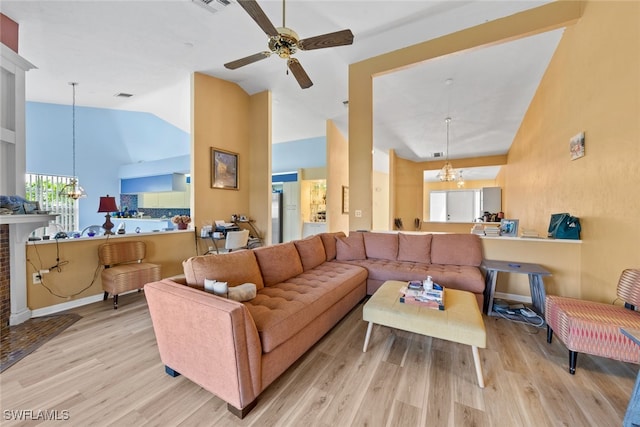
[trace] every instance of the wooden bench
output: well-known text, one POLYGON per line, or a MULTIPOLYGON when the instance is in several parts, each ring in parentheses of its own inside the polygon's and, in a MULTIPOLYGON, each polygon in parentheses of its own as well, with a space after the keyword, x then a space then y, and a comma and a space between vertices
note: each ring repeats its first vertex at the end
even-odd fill
POLYGON ((161 280, 161 266, 156 264, 142 262, 146 255, 146 246, 144 242, 138 241, 126 241, 124 242, 111 242, 100 245, 98 249, 100 263, 105 267, 101 274, 102 283, 102 287, 104 291, 104 300, 107 300, 109 293, 113 295, 114 310, 118 308, 118 295, 125 292, 142 289, 146 283, 157 281, 161 280))

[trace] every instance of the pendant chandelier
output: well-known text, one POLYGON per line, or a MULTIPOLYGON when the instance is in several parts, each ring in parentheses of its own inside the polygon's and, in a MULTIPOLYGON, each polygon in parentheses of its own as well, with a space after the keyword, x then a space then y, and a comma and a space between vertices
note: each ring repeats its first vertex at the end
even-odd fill
POLYGON ((76 177, 76 152, 75 148, 76 144, 75 125, 75 91, 77 82, 71 82, 70 84, 73 89, 72 120, 72 158, 73 174, 69 184, 66 184, 61 190, 59 194, 70 198, 74 200, 81 198, 85 198, 86 194, 83 188, 80 186, 76 177))
POLYGON ((440 181, 445 182, 449 182, 454 181, 458 178, 458 174, 453 168, 451 164, 448 159, 449 137, 449 129, 451 118, 447 117, 445 120, 447 129, 445 163, 443 167, 437 175, 440 181))

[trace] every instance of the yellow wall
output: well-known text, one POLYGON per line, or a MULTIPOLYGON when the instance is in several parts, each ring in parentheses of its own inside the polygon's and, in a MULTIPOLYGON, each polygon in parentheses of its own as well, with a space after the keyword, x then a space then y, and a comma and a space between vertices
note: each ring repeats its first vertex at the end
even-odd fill
MULTIPOLYGON (((27 244, 26 250, 27 262, 27 305, 32 310, 63 303, 103 293, 99 270, 93 285, 91 282, 98 267, 98 246, 108 240, 104 237, 95 237, 61 241, 57 245, 54 241, 27 244), (54 269, 49 273, 43 275, 43 283, 55 293, 64 297, 78 292, 84 288, 89 287, 79 294, 68 299, 55 296, 48 292, 43 285, 32 285, 32 273, 55 265, 57 256, 63 262, 67 262, 60 270, 54 269)), ((193 231, 177 231, 146 234, 138 234, 110 237, 108 241, 126 241, 133 240, 146 242, 146 261, 161 265, 162 277, 168 277, 183 273, 181 261, 196 254, 196 239, 193 231)))
POLYGON ((236 84, 199 73, 194 73, 192 79, 192 145, 191 149, 192 175, 192 214, 195 224, 198 228, 215 220, 222 219, 229 221, 232 214, 246 215, 257 221, 253 224, 265 236, 270 228, 270 161, 264 159, 270 159, 271 124, 270 111, 271 98, 269 92, 264 92, 250 96, 236 84), (211 188, 211 147, 239 153, 239 190, 232 190, 211 188))
POLYGON ((272 229, 271 196, 271 172, 272 168, 271 161, 272 157, 271 130, 271 92, 265 91, 250 97, 250 130, 249 172, 248 176, 249 184, 249 209, 248 213, 265 242, 271 242, 272 229))
POLYGON ((392 222, 390 218, 389 179, 389 174, 377 171, 373 171, 373 198, 372 196, 373 209, 372 230, 392 230, 392 222))
MULTIPOLYGON (((546 5, 428 41, 352 64, 349 69, 349 176, 351 203, 351 209, 349 217, 350 229, 370 229, 372 222, 372 161, 373 121, 373 78, 420 62, 454 53, 504 42, 573 24, 580 16, 582 11, 582 2, 568 1, 557 1, 546 5), (355 210, 362 210, 362 217, 358 218, 354 215, 355 210)), ((398 203, 391 213, 392 217, 403 217, 414 218, 422 213, 422 204, 407 199, 400 193, 403 185, 408 184, 413 190, 416 197, 422 198, 422 187, 412 182, 394 182, 393 170, 390 170, 392 187, 390 191, 392 203, 398 203)), ((417 174, 400 170, 404 165, 398 165, 394 169, 408 176, 417 174)), ((394 164, 394 159, 390 157, 390 164, 394 164)))
POLYGON ((551 213, 568 212, 581 218, 582 234, 581 289, 575 295, 583 298, 611 302, 615 297, 615 286, 622 269, 640 266, 640 175, 637 170, 640 152, 640 2, 593 2, 585 3, 583 16, 576 24, 567 28, 552 59, 509 152, 507 166, 504 170, 506 209, 511 217, 520 219, 520 223, 545 235, 551 213), (586 134, 586 156, 571 162, 569 154, 569 138, 582 131, 586 134))
MULTIPOLYGON (((485 259, 502 260, 538 264, 552 274, 543 278, 546 292, 550 294, 572 297, 580 297, 581 256, 582 243, 578 241, 560 241, 545 239, 499 238, 482 238, 483 252, 485 259)), ((508 294, 530 297, 530 288, 527 275, 521 274, 499 273, 497 282, 496 291, 508 294)))
POLYGON ((327 166, 327 219, 328 231, 334 232, 341 231, 347 232, 349 229, 349 219, 348 214, 342 214, 342 186, 348 186, 349 179, 348 142, 344 136, 330 119, 326 122, 327 166))
MULTIPOLYGON (((496 184, 503 188, 503 209, 523 226, 545 234, 551 213, 567 211, 581 218, 583 228, 579 280, 573 285, 560 283, 554 290, 559 293, 608 302, 615 298, 615 285, 622 269, 640 266, 640 224, 640 175, 636 172, 640 155, 640 92, 639 87, 640 63, 639 2, 582 2, 558 1, 499 20, 351 65, 350 70, 350 157, 359 151, 364 159, 371 150, 372 97, 370 87, 373 76, 414 63, 454 52, 510 40, 525 35, 567 26, 563 37, 518 132, 503 168, 496 179, 496 184), (586 132, 586 157, 573 161, 569 160, 569 138, 582 131, 586 132)), ((410 199, 418 174, 410 169, 419 165, 396 159, 405 170, 398 170, 393 190, 399 193, 395 199, 395 216, 413 218, 419 205, 410 199)), ((368 192, 370 187, 370 161, 350 162, 350 185, 353 191, 368 192)), ((358 202, 371 205, 365 194, 358 202)))

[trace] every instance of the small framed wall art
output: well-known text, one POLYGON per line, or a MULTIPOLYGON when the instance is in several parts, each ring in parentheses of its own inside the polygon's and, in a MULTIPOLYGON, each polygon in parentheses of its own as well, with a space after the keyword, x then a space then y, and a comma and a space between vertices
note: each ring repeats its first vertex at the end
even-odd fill
POLYGON ((349 187, 347 186, 342 186, 342 213, 345 214, 349 213, 349 187))
POLYGON ((585 154, 585 133, 581 132, 571 138, 569 146, 570 150, 571 160, 574 160, 583 157, 585 154))
POLYGON ((214 188, 238 190, 239 188, 238 175, 238 165, 239 155, 236 153, 211 147, 211 163, 212 167, 211 176, 211 187, 214 188))

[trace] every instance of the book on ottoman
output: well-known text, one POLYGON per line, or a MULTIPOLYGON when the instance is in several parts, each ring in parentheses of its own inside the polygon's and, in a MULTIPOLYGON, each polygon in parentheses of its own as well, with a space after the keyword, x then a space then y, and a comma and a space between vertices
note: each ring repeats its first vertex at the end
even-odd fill
POLYGON ((400 303, 419 305, 425 307, 441 310, 445 310, 444 289, 440 286, 438 287, 442 289, 436 289, 436 288, 427 290, 421 289, 411 289, 407 287, 402 287, 400 290, 400 303))

